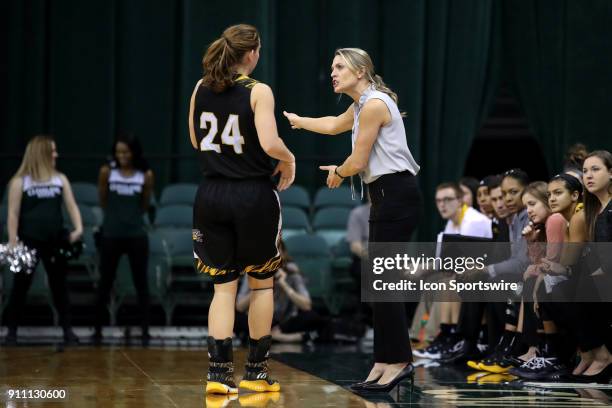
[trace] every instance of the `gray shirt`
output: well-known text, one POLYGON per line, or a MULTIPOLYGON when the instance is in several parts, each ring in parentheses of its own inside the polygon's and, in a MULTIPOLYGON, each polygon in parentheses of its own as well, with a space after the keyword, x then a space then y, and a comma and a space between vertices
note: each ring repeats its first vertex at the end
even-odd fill
POLYGON ((373 86, 369 86, 361 96, 358 103, 354 103, 354 121, 352 131, 352 146, 354 150, 355 143, 359 135, 359 116, 363 107, 368 100, 373 99, 380 99, 385 103, 391 115, 391 119, 390 123, 380 128, 377 137, 370 154, 368 164, 365 170, 360 175, 364 183, 370 183, 374 181, 379 177, 385 174, 400 172, 407 170, 416 175, 420 168, 414 159, 407 145, 406 134, 402 118, 396 103, 386 94, 377 90, 373 86))
POLYGON ((347 225, 347 230, 346 239, 349 243, 356 242, 360 242, 365 245, 367 245, 369 234, 369 224, 370 204, 364 204, 355 208, 351 211, 347 225))
POLYGON ((511 247, 511 254, 510 258, 501 262, 487 266, 490 277, 500 277, 500 275, 509 275, 515 277, 521 277, 530 263, 527 251, 527 240, 522 236, 522 231, 529 222, 526 208, 514 217, 509 227, 509 236, 511 247))

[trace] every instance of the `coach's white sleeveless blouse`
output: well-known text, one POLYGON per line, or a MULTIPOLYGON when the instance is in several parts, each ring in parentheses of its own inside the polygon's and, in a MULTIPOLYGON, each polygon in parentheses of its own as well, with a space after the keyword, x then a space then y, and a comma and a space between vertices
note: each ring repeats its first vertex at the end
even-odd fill
POLYGON ((368 164, 365 170, 360 173, 361 179, 367 184, 371 183, 381 176, 387 174, 405 171, 407 170, 415 176, 421 167, 416 163, 407 145, 406 134, 402 118, 396 103, 386 94, 377 90, 373 86, 369 86, 361 96, 358 103, 354 103, 354 121, 352 131, 352 144, 353 150, 359 134, 359 116, 362 109, 366 102, 371 99, 380 99, 386 104, 391 115, 391 122, 379 129, 379 133, 373 146, 370 154, 368 164))

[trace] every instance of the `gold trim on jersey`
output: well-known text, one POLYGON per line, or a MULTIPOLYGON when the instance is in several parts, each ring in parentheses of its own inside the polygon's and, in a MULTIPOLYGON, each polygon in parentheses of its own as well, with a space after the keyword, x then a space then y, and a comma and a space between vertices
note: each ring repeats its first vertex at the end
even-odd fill
POLYGON ((242 85, 248 89, 252 89, 259 81, 258 81, 247 76, 241 74, 235 79, 236 83, 238 83, 242 85))

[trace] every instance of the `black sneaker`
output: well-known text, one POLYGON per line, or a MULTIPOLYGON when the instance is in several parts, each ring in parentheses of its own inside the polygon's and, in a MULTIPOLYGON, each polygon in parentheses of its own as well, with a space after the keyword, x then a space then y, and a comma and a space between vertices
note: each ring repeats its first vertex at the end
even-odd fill
POLYGON ((221 394, 236 394, 238 390, 235 384, 233 376, 234 368, 233 360, 232 339, 229 337, 223 340, 217 340, 210 336, 207 339, 209 362, 209 367, 207 375, 206 393, 221 394))
POLYGON ((445 364, 458 363, 462 363, 471 360, 479 359, 481 355, 474 342, 465 339, 459 341, 451 348, 442 352, 442 354, 440 358, 440 362, 445 364))
POLYGON ((280 383, 270 377, 267 362, 269 355, 269 351, 272 340, 270 335, 260 338, 259 340, 249 339, 249 353, 247 362, 245 366, 246 370, 243 378, 239 384, 239 388, 251 391, 260 392, 276 392, 280 391, 280 383))
POLYGON ((478 369, 498 374, 509 373, 514 368, 519 367, 525 363, 524 361, 512 356, 506 356, 498 355, 498 356, 481 360, 478 364, 478 369))
POLYGON ((538 354, 520 366, 509 370, 510 373, 524 379, 539 381, 559 381, 566 377, 569 373, 569 369, 554 356, 541 356, 538 354))
POLYGON ((444 335, 441 331, 434 339, 431 344, 427 347, 422 348, 413 350, 413 354, 415 357, 436 360, 441 358, 442 352, 451 346, 452 337, 448 335, 444 335))

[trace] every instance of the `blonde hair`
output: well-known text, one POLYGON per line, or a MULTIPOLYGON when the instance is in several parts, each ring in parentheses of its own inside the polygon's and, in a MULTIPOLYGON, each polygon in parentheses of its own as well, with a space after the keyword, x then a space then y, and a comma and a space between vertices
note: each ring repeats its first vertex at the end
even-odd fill
POLYGON ((31 139, 27 146, 21 163, 14 177, 23 177, 27 175, 31 176, 34 180, 41 181, 47 180, 56 174, 52 159, 53 151, 52 143, 54 143, 53 137, 46 135, 38 135, 31 139))
POLYGON ((203 80, 203 85, 210 88, 217 93, 221 92, 234 85, 234 75, 233 68, 236 64, 240 63, 245 54, 253 50, 257 50, 260 43, 260 37, 258 31, 254 26, 245 24, 231 26, 224 30, 222 36, 210 44, 204 56, 202 61, 204 73, 203 80))
POLYGON ((390 89, 384 82, 380 75, 375 74, 374 65, 368 53, 362 49, 356 48, 340 48, 335 51, 335 56, 341 56, 346 62, 349 69, 355 74, 363 69, 364 72, 367 79, 373 86, 377 90, 386 94, 393 99, 393 101, 398 104, 398 95, 390 89))

